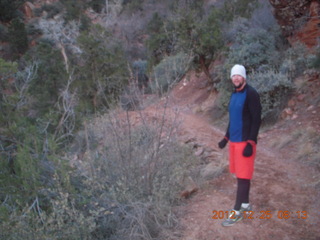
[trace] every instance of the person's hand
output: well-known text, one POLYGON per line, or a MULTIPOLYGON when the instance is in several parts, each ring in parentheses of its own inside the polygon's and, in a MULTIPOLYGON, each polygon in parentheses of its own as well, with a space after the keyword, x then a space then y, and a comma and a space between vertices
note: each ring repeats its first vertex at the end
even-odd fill
POLYGON ((218 144, 219 148, 222 149, 225 147, 228 141, 226 138, 222 139, 218 144))
POLYGON ((253 144, 255 144, 254 142, 250 141, 248 141, 246 146, 243 151, 243 156, 246 157, 251 157, 253 153, 253 144))

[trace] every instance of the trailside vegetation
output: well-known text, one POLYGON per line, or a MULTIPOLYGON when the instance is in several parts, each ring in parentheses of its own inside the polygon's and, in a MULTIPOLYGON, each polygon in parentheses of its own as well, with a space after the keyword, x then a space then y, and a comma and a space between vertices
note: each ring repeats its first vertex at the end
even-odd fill
POLYGON ((153 116, 144 115, 140 110, 149 104, 144 94, 153 94, 161 97, 166 106, 170 89, 191 69, 206 73, 207 87, 219 93, 218 108, 225 109, 232 89, 229 79, 229 71, 232 65, 238 63, 244 64, 248 70, 248 82, 257 88, 261 96, 264 122, 276 118, 294 87, 293 78, 309 69, 319 69, 319 49, 314 56, 302 45, 289 46, 282 38, 279 26, 272 15, 270 6, 263 1, 233 0, 210 4, 206 1, 103 0, 59 1, 49 4, 37 5, 32 11, 34 18, 30 20, 24 18, 21 8, 25 2, 21 0, 0 0, 0 38, 1 42, 0 79, 0 239, 111 239, 179 239, 176 217, 171 208, 179 203, 178 192, 183 189, 185 180, 191 175, 197 179, 197 160, 188 146, 178 143, 177 129, 178 125, 175 118, 166 120, 166 108, 153 116))

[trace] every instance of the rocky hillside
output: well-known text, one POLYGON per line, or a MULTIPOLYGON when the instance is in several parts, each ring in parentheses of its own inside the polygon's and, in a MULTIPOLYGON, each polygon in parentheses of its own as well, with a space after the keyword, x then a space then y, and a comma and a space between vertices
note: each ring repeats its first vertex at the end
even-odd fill
POLYGON ((320 234, 318 212, 319 207, 320 165, 319 145, 320 119, 319 72, 308 66, 311 56, 303 46, 293 46, 295 42, 301 41, 311 48, 317 45, 319 18, 319 1, 270 1, 274 9, 273 13, 282 28, 283 36, 266 0, 257 0, 264 4, 258 8, 249 0, 203 0, 204 5, 197 5, 203 1, 139 0, 0 0, 0 108, 2 112, 0 134, 0 239, 135 239, 201 240, 224 239, 317 239, 320 234), (235 182, 228 170, 227 150, 218 149, 217 143, 222 137, 228 121, 225 108, 230 90, 226 73, 230 63, 246 61, 250 74, 260 90, 267 116, 277 116, 264 125, 259 136, 259 148, 251 199, 256 213, 269 213, 243 222, 230 229, 223 229, 220 223, 224 216, 214 219, 214 211, 224 214, 234 203, 235 182), (18 2, 24 4, 9 14, 3 8, 18 2), (210 6, 217 3, 226 4, 218 14, 210 6), (119 98, 121 103, 105 113, 110 100, 118 103, 119 98), (226 43, 230 46, 230 56, 223 56, 226 43), (224 20, 223 33, 215 31, 220 28, 219 20, 224 20), (155 69, 151 73, 146 69, 153 64, 155 69), (139 78, 148 84, 140 87, 139 78), (153 49, 148 44, 150 39, 154 40, 153 49), (225 41, 210 42, 225 37, 225 41), (159 53, 158 59, 148 59, 159 53), (190 69, 189 61, 197 66, 190 69), (287 216, 290 210, 293 217, 287 216))
POLYGON ((283 35, 288 39, 291 44, 297 41, 300 41, 310 47, 313 47, 317 45, 317 40, 320 36, 320 2, 317 0, 269 0, 274 8, 274 14, 279 24, 282 28, 283 35))
MULTIPOLYGON (((320 36, 320 32, 319 28, 320 24, 320 4, 318 0, 269 0, 269 1, 274 9, 274 15, 282 29, 283 36, 292 44, 298 41, 302 42, 311 48, 317 45, 317 40, 320 36)), ((20 11, 25 15, 25 24, 30 23, 36 16, 35 11, 45 5, 53 4, 57 2, 57 0, 38 0, 34 1, 26 1, 20 9, 20 11)), ((92 22, 106 22, 106 18, 111 18, 104 13, 99 14, 90 9, 85 12, 92 22)), ((122 10, 121 3, 118 7, 114 4, 109 3, 109 7, 114 5, 114 9, 107 14, 122 18, 125 16, 119 16, 122 10), (117 8, 118 10, 113 10, 117 8)), ((149 6, 143 10, 154 12, 154 9, 162 9, 158 3, 147 4, 149 6), (153 4, 157 4, 155 8, 149 7, 153 4)), ((0 53, 2 57, 6 56, 7 42, 0 42, 1 46, 0 49, 0 53)), ((216 0, 208 0, 204 3, 208 6, 215 4, 216 0)), ((30 46, 34 45, 34 36, 29 36, 30 46)), ((119 26, 116 21, 114 21, 115 31, 119 31, 119 26)), ((139 44, 143 44, 140 39, 147 39, 144 35, 138 38, 139 44)), ((141 25, 145 24, 146 19, 141 18, 141 25)), ((137 16, 135 16, 135 21, 137 21, 137 16)), ((128 16, 129 19, 132 18, 128 16)), ((133 27, 139 29, 135 26, 133 27)))

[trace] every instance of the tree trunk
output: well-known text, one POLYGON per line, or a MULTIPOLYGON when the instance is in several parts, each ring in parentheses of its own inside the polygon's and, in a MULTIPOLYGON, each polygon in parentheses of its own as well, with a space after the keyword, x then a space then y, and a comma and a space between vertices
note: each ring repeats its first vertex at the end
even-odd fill
POLYGON ((209 70, 209 65, 206 64, 205 55, 200 55, 199 60, 200 65, 203 72, 204 72, 208 79, 208 85, 211 86, 214 91, 218 90, 217 89, 215 85, 215 84, 219 82, 219 80, 214 80, 211 76, 209 70))
POLYGON ((205 55, 200 55, 200 59, 199 60, 201 68, 207 77, 210 84, 211 83, 213 82, 213 81, 210 75, 210 73, 207 65, 206 64, 205 59, 205 55))

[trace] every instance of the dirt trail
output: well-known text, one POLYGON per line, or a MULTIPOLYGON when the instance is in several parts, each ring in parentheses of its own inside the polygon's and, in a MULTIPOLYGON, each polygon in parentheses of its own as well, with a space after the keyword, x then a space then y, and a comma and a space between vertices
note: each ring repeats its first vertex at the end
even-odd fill
MULTIPOLYGON (((275 133, 266 133, 264 138, 260 138, 258 149, 254 175, 251 186, 250 201, 253 205, 253 214, 235 225, 227 228, 221 226, 223 219, 220 219, 224 212, 233 207, 235 199, 236 183, 236 179, 230 174, 226 172, 217 178, 210 181, 207 187, 203 188, 196 194, 187 201, 186 205, 179 208, 182 227, 184 233, 183 240, 241 239, 320 239, 320 211, 320 194, 317 190, 307 184, 313 181, 313 175, 311 170, 295 161, 291 161, 280 153, 267 147, 270 136, 275 133), (217 219, 212 219, 214 210, 223 213, 217 219), (286 219, 283 211, 287 211, 291 214, 286 219), (272 215, 266 216, 268 210, 272 215), (304 219, 306 213, 308 218, 304 219)), ((208 122, 207 127, 197 128, 193 133, 196 138, 205 135, 209 132, 214 130, 208 122)), ((211 138, 216 140, 216 136, 221 136, 221 132, 215 132, 211 138)), ((210 141, 211 146, 214 148, 218 141, 210 141)))
MULTIPOLYGON (((320 239, 320 190, 310 183, 315 182, 314 178, 318 173, 310 167, 296 160, 292 160, 293 154, 290 150, 280 151, 269 147, 271 141, 280 136, 276 126, 260 135, 255 166, 255 170, 251 185, 250 201, 253 206, 253 214, 231 227, 221 227, 222 217, 226 216, 224 212, 231 209, 234 205, 236 188, 236 178, 226 171, 202 185, 199 191, 186 200, 184 204, 177 209, 181 226, 180 229, 183 233, 182 240, 245 239, 320 239), (213 211, 217 211, 221 214, 217 219, 213 219, 213 211)), ((209 153, 207 161, 219 161, 221 157, 227 155, 227 149, 221 150, 217 148, 217 143, 223 136, 223 131, 213 126, 212 121, 206 116, 196 112, 198 107, 204 108, 214 100, 205 88, 204 79, 200 77, 188 82, 183 81, 173 90, 165 117, 171 117, 174 113, 179 112, 180 134, 181 141, 186 143, 192 141, 199 155, 205 152, 209 153)), ((159 105, 154 109, 145 110, 152 114, 159 110, 159 105)), ((284 134, 291 134, 289 130, 284 134)))

